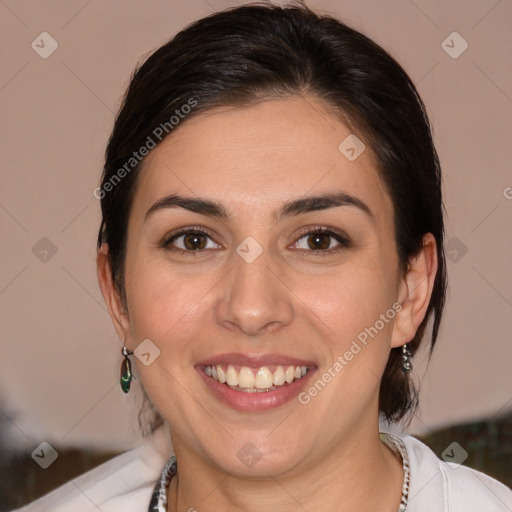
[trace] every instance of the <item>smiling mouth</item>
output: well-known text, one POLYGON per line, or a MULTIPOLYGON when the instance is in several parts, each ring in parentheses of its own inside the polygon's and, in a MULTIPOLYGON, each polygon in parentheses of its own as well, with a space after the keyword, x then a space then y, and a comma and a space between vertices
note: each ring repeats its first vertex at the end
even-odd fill
POLYGON ((204 371, 207 376, 218 382, 225 384, 233 390, 248 393, 263 393, 278 389, 304 377, 309 372, 311 367, 307 366, 283 366, 279 365, 273 366, 264 366, 257 368, 252 368, 245 366, 223 365, 204 365, 204 371))

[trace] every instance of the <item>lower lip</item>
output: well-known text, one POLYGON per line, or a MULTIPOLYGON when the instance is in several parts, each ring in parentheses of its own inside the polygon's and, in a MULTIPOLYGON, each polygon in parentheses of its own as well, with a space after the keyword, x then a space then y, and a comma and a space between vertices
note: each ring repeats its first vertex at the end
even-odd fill
POLYGON ((310 368, 306 375, 297 380, 266 392, 246 392, 233 390, 228 385, 221 383, 206 375, 204 371, 204 367, 196 367, 201 377, 209 388, 215 395, 220 400, 234 409, 241 411, 262 411, 269 410, 284 404, 290 401, 296 397, 306 385, 310 377, 316 372, 316 368, 310 368))

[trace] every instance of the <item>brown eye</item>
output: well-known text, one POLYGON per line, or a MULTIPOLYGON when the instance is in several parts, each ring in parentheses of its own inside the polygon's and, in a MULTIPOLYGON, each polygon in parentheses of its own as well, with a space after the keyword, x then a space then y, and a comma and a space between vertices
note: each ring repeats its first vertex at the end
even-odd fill
POLYGON ((180 252, 178 251, 185 252, 199 251, 207 249, 216 249, 221 246, 217 245, 207 233, 201 231, 189 229, 178 233, 171 237, 168 241, 164 242, 163 246, 170 250, 180 252))
POLYGON ((295 248, 309 252, 322 253, 320 252, 328 253, 336 251, 345 247, 350 247, 350 243, 349 239, 337 233, 321 227, 304 232, 295 244, 295 248))
POLYGON ((322 250, 329 249, 331 241, 331 236, 324 233, 317 233, 308 235, 307 240, 308 238, 308 245, 310 249, 315 250, 322 250))
POLYGON ((206 245, 206 237, 202 234, 191 233, 183 236, 183 242, 185 247, 189 250, 193 250, 204 249, 206 245))

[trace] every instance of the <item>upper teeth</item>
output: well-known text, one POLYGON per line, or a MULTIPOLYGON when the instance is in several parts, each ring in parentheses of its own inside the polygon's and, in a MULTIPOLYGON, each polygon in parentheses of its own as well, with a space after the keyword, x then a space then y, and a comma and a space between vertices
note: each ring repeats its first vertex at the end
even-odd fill
POLYGON ((309 369, 305 366, 289 366, 285 367, 278 365, 273 372, 266 366, 261 367, 255 372, 250 367, 241 366, 238 372, 232 364, 227 366, 223 365, 209 366, 209 365, 205 367, 205 374, 220 382, 228 384, 230 386, 238 386, 245 389, 268 389, 274 386, 279 386, 285 383, 289 383, 304 376, 309 369))

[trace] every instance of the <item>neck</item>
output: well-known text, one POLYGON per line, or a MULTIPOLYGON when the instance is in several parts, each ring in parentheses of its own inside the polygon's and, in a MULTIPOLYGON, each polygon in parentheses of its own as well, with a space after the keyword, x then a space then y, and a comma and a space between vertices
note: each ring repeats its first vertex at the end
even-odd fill
POLYGON ((338 442, 322 454, 316 454, 303 464, 304 468, 289 474, 256 479, 240 478, 222 471, 208 460, 186 449, 172 436, 178 462, 178 474, 171 482, 168 492, 169 512, 188 512, 206 510, 234 510, 242 512, 269 512, 278 509, 282 512, 294 512, 298 510, 322 510, 326 512, 371 511, 396 512, 399 506, 403 479, 402 462, 379 440, 378 423, 376 427, 368 428, 347 439, 338 442))

